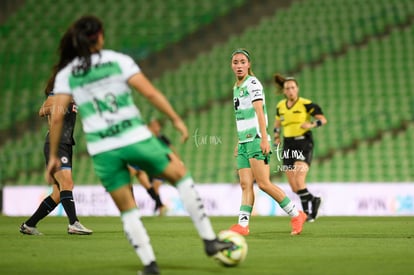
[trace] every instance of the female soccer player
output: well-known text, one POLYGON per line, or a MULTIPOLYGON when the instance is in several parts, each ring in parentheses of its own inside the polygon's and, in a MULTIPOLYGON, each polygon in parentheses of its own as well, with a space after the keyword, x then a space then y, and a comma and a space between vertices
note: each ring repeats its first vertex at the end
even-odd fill
MULTIPOLYGON (((72 175, 72 153, 75 142, 73 137, 73 133, 76 121, 76 114, 77 110, 75 105, 72 101, 64 112, 64 120, 63 131, 58 150, 58 154, 62 164, 61 168, 54 173, 52 180, 52 193, 42 201, 38 208, 29 219, 22 223, 19 229, 21 233, 29 235, 42 235, 36 227, 37 223, 53 211, 60 202, 64 209, 69 221, 67 232, 70 234, 87 235, 92 234, 93 231, 85 227, 80 223, 76 213, 75 204, 72 191, 74 186, 72 175)), ((54 77, 53 75, 46 88, 47 99, 43 104, 39 111, 39 116, 43 117, 48 116, 48 122, 50 122, 49 118, 53 104, 52 81, 54 77)), ((47 166, 49 159, 49 133, 47 133, 44 147, 44 154, 47 166)))
POLYGON ((321 198, 313 195, 307 188, 305 180, 311 163, 313 150, 313 142, 311 129, 319 127, 326 124, 327 120, 324 115, 320 106, 305 98, 299 97, 299 89, 298 82, 293 78, 286 78, 279 74, 275 74, 274 81, 278 89, 283 91, 285 98, 278 103, 276 109, 276 116, 274 124, 274 143, 277 147, 280 143, 281 126, 283 129, 283 166, 292 190, 300 197, 303 210, 308 216, 307 221, 312 222, 316 219, 321 202, 321 198), (314 120, 310 120, 313 116, 314 120), (311 209, 308 208, 311 204, 311 209))
POLYGON ((232 226, 230 229, 243 235, 249 235, 249 222, 255 199, 253 185, 255 180, 260 189, 261 189, 274 199, 287 214, 291 216, 292 235, 297 235, 301 233, 303 225, 306 219, 306 213, 297 210, 295 205, 278 186, 272 184, 270 180, 270 171, 269 164, 271 149, 269 142, 270 138, 267 132, 267 113, 263 88, 260 82, 252 73, 250 55, 246 49, 237 49, 232 53, 231 66, 236 78, 236 82, 233 88, 233 96, 234 106, 238 136, 238 143, 235 149, 235 154, 237 157, 237 165, 241 188, 242 188, 242 197, 238 223, 232 226))
POLYGON ((131 189, 128 165, 138 166, 150 175, 159 175, 169 181, 176 187, 186 209, 191 217, 200 237, 204 241, 205 251, 208 256, 212 256, 222 250, 230 248, 235 244, 223 242, 218 240, 199 196, 194 187, 193 179, 178 157, 174 154, 155 137, 151 133, 142 120, 140 112, 134 104, 131 94, 131 86, 139 92, 156 108, 167 116, 185 141, 188 137, 187 127, 163 94, 154 87, 131 57, 111 50, 104 50, 104 29, 100 19, 93 16, 84 16, 73 23, 60 41, 61 54, 54 85, 55 98, 50 130, 50 157, 46 176, 48 181, 61 166, 58 156, 58 145, 62 130, 63 113, 55 111, 66 108, 73 98, 78 105, 87 142, 87 149, 93 160, 94 168, 104 187, 110 194, 120 212, 124 230, 128 240, 144 265, 143 274, 159 274, 159 270, 149 237, 143 224, 131 189))

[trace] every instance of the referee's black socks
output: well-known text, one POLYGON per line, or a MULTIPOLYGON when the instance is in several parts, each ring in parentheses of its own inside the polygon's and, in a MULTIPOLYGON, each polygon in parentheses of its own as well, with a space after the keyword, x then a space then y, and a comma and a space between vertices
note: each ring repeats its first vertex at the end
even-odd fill
POLYGON ((314 197, 307 189, 307 188, 296 191, 298 196, 299 196, 301 200, 301 204, 304 212, 307 214, 309 214, 309 203, 314 197))

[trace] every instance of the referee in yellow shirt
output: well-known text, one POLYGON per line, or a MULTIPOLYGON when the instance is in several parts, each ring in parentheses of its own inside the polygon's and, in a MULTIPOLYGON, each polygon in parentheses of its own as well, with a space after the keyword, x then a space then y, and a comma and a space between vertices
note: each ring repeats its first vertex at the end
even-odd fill
POLYGON ((292 190, 300 197, 303 210, 308 216, 307 221, 312 222, 316 219, 321 202, 321 198, 315 196, 307 190, 306 181, 306 177, 311 163, 313 150, 313 142, 311 129, 319 127, 326 124, 327 120, 324 115, 321 108, 310 100, 305 98, 299 97, 299 86, 296 79, 289 77, 285 77, 279 74, 275 74, 274 81, 278 89, 282 91, 286 98, 278 102, 276 109, 276 116, 274 126, 274 143, 277 147, 277 151, 278 157, 283 159, 283 170, 286 174, 292 190), (283 132, 283 149, 279 149, 281 132, 283 132))

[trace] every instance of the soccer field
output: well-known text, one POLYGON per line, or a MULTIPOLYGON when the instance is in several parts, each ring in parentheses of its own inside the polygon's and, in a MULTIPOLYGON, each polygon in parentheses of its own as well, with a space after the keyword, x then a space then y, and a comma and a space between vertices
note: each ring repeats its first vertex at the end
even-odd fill
MULTIPOLYGON (((262 217, 254 216, 251 221, 251 235, 246 237, 249 247, 247 260, 238 267, 228 268, 222 267, 204 254, 202 244, 188 217, 144 217, 143 221, 149 233, 162 274, 292 274, 414 274, 414 217, 321 217, 314 223, 307 223, 302 234, 298 236, 290 236, 290 226, 288 217, 262 217)), ((81 217, 81 223, 94 230, 94 234, 89 236, 67 235, 66 230, 68 220, 64 217, 48 217, 39 223, 38 228, 45 235, 39 236, 27 236, 18 232, 18 227, 25 218, 0 216, 0 274, 86 274, 112 274, 135 274, 142 267, 140 262, 124 236, 120 219, 116 217, 81 217)), ((235 217, 211 217, 215 231, 226 229, 238 219, 235 217)))

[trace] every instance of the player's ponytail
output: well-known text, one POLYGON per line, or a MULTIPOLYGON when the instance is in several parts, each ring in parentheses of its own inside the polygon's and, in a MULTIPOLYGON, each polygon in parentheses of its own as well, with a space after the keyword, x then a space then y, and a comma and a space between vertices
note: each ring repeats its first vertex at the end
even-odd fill
POLYGON ((75 69, 74 74, 84 74, 88 72, 90 68, 91 64, 91 56, 92 52, 91 49, 98 41, 99 36, 103 31, 103 25, 99 18, 92 16, 83 16, 72 25, 71 30, 72 36, 71 45, 75 51, 76 55, 80 60, 79 66, 75 69))
POLYGON ((75 69, 75 73, 82 74, 86 73, 90 69, 91 63, 91 47, 95 45, 98 41, 99 36, 103 31, 103 25, 99 18, 92 16, 83 16, 69 27, 61 38, 58 50, 59 60, 53 67, 52 74, 48 81, 44 92, 47 97, 52 92, 56 75, 59 71, 68 65, 71 61, 77 57, 81 60, 80 65, 75 69))
POLYGON ((277 89, 277 93, 279 94, 283 94, 284 83, 287 81, 294 81, 298 87, 299 85, 296 79, 292 77, 285 77, 279 73, 276 73, 273 79, 277 89))

